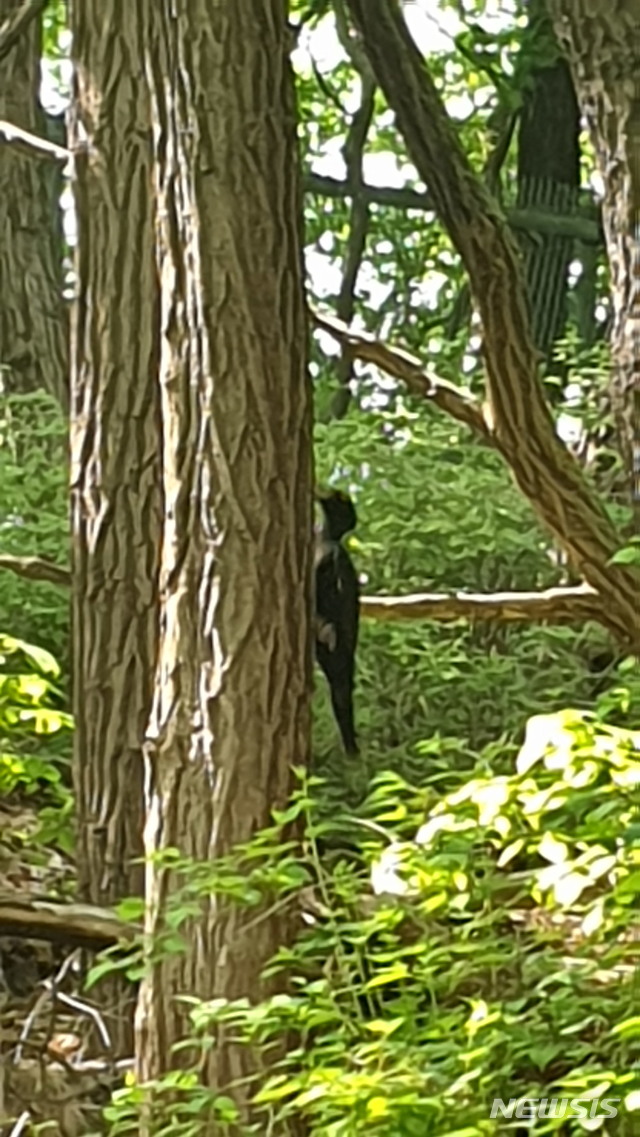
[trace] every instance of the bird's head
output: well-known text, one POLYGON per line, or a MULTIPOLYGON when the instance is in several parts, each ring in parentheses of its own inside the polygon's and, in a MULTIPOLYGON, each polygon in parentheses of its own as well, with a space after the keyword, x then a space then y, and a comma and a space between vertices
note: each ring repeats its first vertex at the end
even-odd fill
POLYGON ((323 510, 325 521, 325 532, 332 541, 339 541, 346 534, 355 529, 357 524, 357 516, 353 502, 349 495, 337 489, 318 489, 315 495, 323 510))

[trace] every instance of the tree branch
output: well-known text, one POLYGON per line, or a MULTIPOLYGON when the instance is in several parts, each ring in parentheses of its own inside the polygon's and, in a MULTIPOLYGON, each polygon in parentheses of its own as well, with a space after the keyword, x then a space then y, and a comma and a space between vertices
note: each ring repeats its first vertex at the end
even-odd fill
POLYGON ((340 342, 351 353, 352 357, 375 365, 387 374, 402 381, 412 393, 435 403, 438 407, 470 428, 491 445, 497 444, 483 416, 482 410, 471 394, 423 370, 420 360, 403 349, 388 346, 366 332, 355 332, 340 321, 331 316, 312 311, 311 316, 315 327, 327 333, 340 342))
POLYGON ((52 562, 36 557, 20 557, 9 555, 0 555, 0 569, 4 569, 22 577, 33 581, 49 583, 67 588, 71 586, 71 573, 69 569, 58 565, 52 562))
MULTIPOLYGON (((303 187, 305 192, 336 199, 358 196, 363 205, 368 209, 373 204, 387 206, 404 210, 411 209, 423 212, 435 212, 435 203, 430 195, 406 188, 372 186, 365 183, 356 186, 350 179, 342 180, 309 172, 303 176, 303 187)), ((573 237, 587 245, 601 245, 603 241, 602 227, 598 222, 583 216, 559 216, 543 210, 527 209, 510 209, 505 213, 510 225, 513 229, 553 236, 573 237)), ((0 121, 0 135, 6 143, 15 147, 31 158, 44 158, 65 163, 71 158, 71 152, 67 149, 26 131, 6 121, 0 121)))
MULTIPOLYGON (((402 621, 429 620, 447 622, 464 619, 471 620, 496 620, 506 622, 547 622, 555 624, 583 623, 589 620, 602 621, 602 603, 597 593, 586 584, 568 588, 554 588, 539 592, 511 592, 480 594, 459 592, 452 595, 437 593, 420 593, 403 596, 365 596, 361 598, 361 611, 364 618, 386 621, 402 621)), ((67 587, 71 586, 71 574, 69 569, 35 557, 0 556, 0 569, 6 569, 28 579, 67 587)), ((379 350, 401 359, 405 354, 377 343, 379 350)), ((446 397, 459 397, 452 387, 447 389, 446 397)), ((431 380, 420 372, 418 379, 428 384, 431 380)))
POLYGON ((134 925, 121 921, 114 911, 88 905, 68 904, 46 900, 17 898, 13 893, 0 893, 0 936, 14 935, 98 951, 121 942, 131 942, 141 929, 134 925))
POLYGON ((361 614, 365 618, 387 621, 405 621, 428 620, 447 623, 455 620, 515 622, 545 622, 553 624, 582 624, 589 620, 602 620, 602 603, 598 595, 587 585, 569 588, 554 588, 539 592, 507 592, 491 594, 457 593, 452 595, 427 593, 403 596, 388 596, 362 597, 360 602, 361 614))
POLYGON ((2 61, 15 45, 28 26, 30 22, 43 12, 49 0, 25 0, 22 5, 0 25, 0 61, 2 61))
MULTIPOLYGON (((362 596, 360 603, 362 616, 367 619, 398 622, 425 620, 448 622, 459 620, 517 622, 545 622, 555 624, 579 624, 593 619, 602 623, 602 600, 587 584, 568 588, 554 588, 539 592, 509 592, 484 594, 459 592, 452 595, 436 593, 420 593, 403 596, 362 596)), ((71 574, 68 569, 35 557, 27 558, 0 556, 0 567, 32 580, 70 588, 71 574)), ((400 368, 405 354, 378 344, 377 349, 400 359, 400 368)), ((446 391, 445 399, 463 397, 452 388, 446 391)), ((417 378, 427 384, 432 381, 420 372, 417 378)), ((2 926, 2 913, 0 909, 0 933, 2 926)))
POLYGON ((376 77, 395 115, 412 161, 429 190, 438 214, 464 262, 483 327, 488 396, 487 423, 520 488, 546 527, 554 534, 580 575, 605 599, 600 619, 627 649, 640 652, 640 573, 633 567, 610 563, 621 541, 604 508, 587 482, 574 458, 560 441, 540 382, 537 358, 530 331, 518 253, 500 208, 472 169, 435 84, 405 25, 400 5, 388 0, 348 0, 376 77))
POLYGON ((8 144, 19 150, 31 159, 40 158, 52 159, 65 164, 71 157, 70 151, 38 136, 32 134, 6 121, 0 121, 0 137, 8 144))
MULTIPOLYGON (((511 228, 531 233, 539 233, 543 235, 572 237, 588 245, 603 245, 602 227, 598 221, 579 215, 557 215, 545 210, 527 209, 507 209, 505 215, 511 228)), ((375 204, 404 210, 410 209, 422 212, 436 212, 434 198, 428 193, 423 193, 407 188, 372 186, 364 183, 359 190, 367 205, 375 204)), ((302 179, 305 192, 329 198, 340 199, 352 196, 356 191, 349 181, 307 172, 302 179)))
MULTIPOLYGON (((350 32, 342 0, 333 0, 338 38, 360 76, 361 84, 360 103, 351 120, 342 152, 347 172, 347 179, 352 188, 349 229, 343 261, 341 286, 337 301, 336 310, 339 319, 349 325, 355 313, 355 294, 358 276, 365 249, 369 223, 369 205, 360 191, 363 181, 363 155, 373 113, 376 87, 375 80, 366 55, 357 49, 350 32)), ((340 388, 333 400, 331 409, 333 417, 340 418, 346 413, 351 398, 350 383, 352 376, 353 357, 343 349, 337 370, 340 388)))

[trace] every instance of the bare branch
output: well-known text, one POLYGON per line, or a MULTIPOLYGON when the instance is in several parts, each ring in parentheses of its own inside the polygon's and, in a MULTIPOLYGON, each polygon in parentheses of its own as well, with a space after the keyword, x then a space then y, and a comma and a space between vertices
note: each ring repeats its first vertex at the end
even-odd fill
POLYGON ((350 26, 345 7, 345 0, 333 0, 333 6, 337 36, 340 43, 363 82, 367 80, 375 84, 375 78, 369 60, 358 35, 354 28, 350 26))
POLYGON ((388 346, 366 332, 355 332, 338 319, 312 310, 311 316, 316 328, 326 332, 348 348, 353 358, 373 364, 392 377, 402 380, 412 393, 432 401, 441 409, 473 430, 492 446, 497 441, 491 434, 480 407, 471 393, 455 386, 424 370, 419 359, 402 349, 388 346))
POLYGON ((2 119, 0 123, 0 138, 23 153, 30 158, 44 158, 65 163, 71 158, 71 152, 45 139, 30 133, 2 119))
POLYGON ((0 60, 1 62, 15 45, 28 26, 30 22, 42 13, 47 6, 48 0, 25 0, 22 5, 0 25, 0 60))
POLYGON ((553 624, 582 624, 589 620, 601 620, 601 599, 588 585, 569 588, 554 588, 539 592, 507 592, 491 594, 457 593, 452 595, 427 593, 403 596, 361 597, 361 613, 363 617, 385 621, 405 621, 426 620, 449 622, 458 620, 516 622, 545 622, 553 624))
POLYGON ((0 893, 0 936, 14 935, 44 940, 97 951, 122 942, 131 942, 141 929, 134 925, 121 921, 114 911, 89 905, 67 904, 46 900, 17 898, 13 893, 0 893))
POLYGON ((58 565, 52 562, 36 557, 20 557, 9 555, 0 555, 0 567, 24 578, 35 581, 49 583, 67 588, 71 586, 71 573, 69 569, 58 565))

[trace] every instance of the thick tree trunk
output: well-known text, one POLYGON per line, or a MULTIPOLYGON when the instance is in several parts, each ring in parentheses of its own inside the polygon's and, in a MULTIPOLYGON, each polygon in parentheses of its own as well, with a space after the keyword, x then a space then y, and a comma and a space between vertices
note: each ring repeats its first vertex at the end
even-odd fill
POLYGON ((621 447, 632 490, 636 532, 640 531, 640 1, 621 0, 549 0, 558 39, 567 48, 581 107, 589 126, 604 185, 603 216, 612 287, 613 319, 611 338, 613 369, 611 393, 621 447))
MULTIPOLYGON (((148 57, 156 145, 162 326, 161 379, 166 506, 161 573, 161 642, 147 753, 147 854, 177 846, 186 856, 213 860, 269 822, 271 808, 283 806, 292 787, 291 765, 306 763, 309 745, 311 666, 309 619, 311 592, 311 409, 301 251, 301 214, 292 83, 288 59, 284 0, 202 0, 196 8, 182 0, 146 0, 153 35, 148 57)), ((170 1047, 186 1030, 186 1008, 174 999, 177 994, 262 997, 261 969, 286 935, 280 916, 265 913, 260 920, 213 896, 189 931, 187 954, 158 963, 143 984, 138 1011, 138 1074, 154 1078, 172 1062, 170 1047)), ((253 1052, 221 1039, 208 1056, 208 1082, 222 1087, 255 1071, 253 1052)), ((162 928, 171 875, 154 861, 148 862, 146 931, 154 938, 162 928)))
POLYGON ((396 117, 409 152, 466 267, 483 327, 488 399, 485 417, 493 442, 508 463, 518 485, 538 515, 566 551, 573 566, 602 597, 601 621, 628 650, 640 651, 639 570, 610 562, 621 541, 604 509, 556 433, 542 389, 527 316, 522 275, 516 251, 500 209, 472 171, 424 61, 410 37, 398 5, 387 0, 348 0, 377 78, 396 117))
MULTIPOLYGON (((4 144, 0 146, 0 391, 28 392, 45 389, 54 395, 66 408, 68 396, 68 363, 67 316, 63 298, 62 247, 59 241, 59 201, 50 189, 55 174, 46 159, 31 157, 10 145, 4 144)), ((45 134, 45 117, 38 102, 41 44, 41 19, 40 15, 32 17, 15 44, 0 60, 0 119, 35 135, 45 134)), ((0 0, 0 27, 22 7, 23 0, 0 0)))
POLYGON ((144 48, 135 6, 123 0, 83 0, 73 6, 77 156, 74 182, 78 229, 77 267, 78 288, 71 398, 75 755, 75 780, 79 824, 77 860, 82 898, 102 906, 142 891, 144 868, 131 862, 143 853, 143 780, 142 746, 152 699, 158 623, 158 575, 162 517, 161 440, 157 378, 158 354, 158 287, 155 261, 150 116, 144 68, 144 48))

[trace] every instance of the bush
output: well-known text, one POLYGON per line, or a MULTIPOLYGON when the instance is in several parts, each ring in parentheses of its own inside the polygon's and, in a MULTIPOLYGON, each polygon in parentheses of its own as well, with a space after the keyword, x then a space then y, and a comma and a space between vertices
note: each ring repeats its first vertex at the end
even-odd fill
MULTIPOLYGON (((426 788, 414 788, 396 774, 379 775, 359 819, 348 815, 329 822, 315 804, 316 781, 303 785, 291 810, 276 819, 277 825, 224 865, 195 865, 173 860, 185 883, 173 897, 172 938, 197 907, 199 896, 216 891, 250 904, 294 894, 306 913, 306 927, 293 948, 281 952, 269 971, 287 976, 286 991, 258 1005, 221 1000, 193 1005, 193 1042, 212 1046, 221 1024, 267 1056, 276 1042, 295 1036, 297 1043, 255 1095, 265 1114, 256 1132, 278 1131, 291 1118, 303 1119, 313 1137, 470 1137, 513 1132, 513 1122, 490 1113, 495 1099, 584 1099, 592 1117, 581 1118, 559 1103, 556 1114, 527 1123, 527 1132, 576 1134, 597 1128, 604 1136, 636 1133, 640 1098, 640 1030, 635 979, 637 906, 640 888, 640 736, 580 710, 531 718, 513 773, 495 773, 491 754, 484 754, 470 776, 440 772, 426 788), (281 828, 301 812, 306 820, 306 858, 281 838, 281 828), (358 854, 321 856, 321 846, 349 832, 358 854), (604 1097, 620 1111, 617 1119, 595 1118, 604 1097)), ((170 1075, 174 1090, 180 1077, 179 1105, 172 1099, 173 1128, 232 1105, 203 1088, 195 1071, 170 1075)), ((134 1133, 146 1091, 138 1087, 121 1092, 109 1111, 115 1134, 134 1133)))

